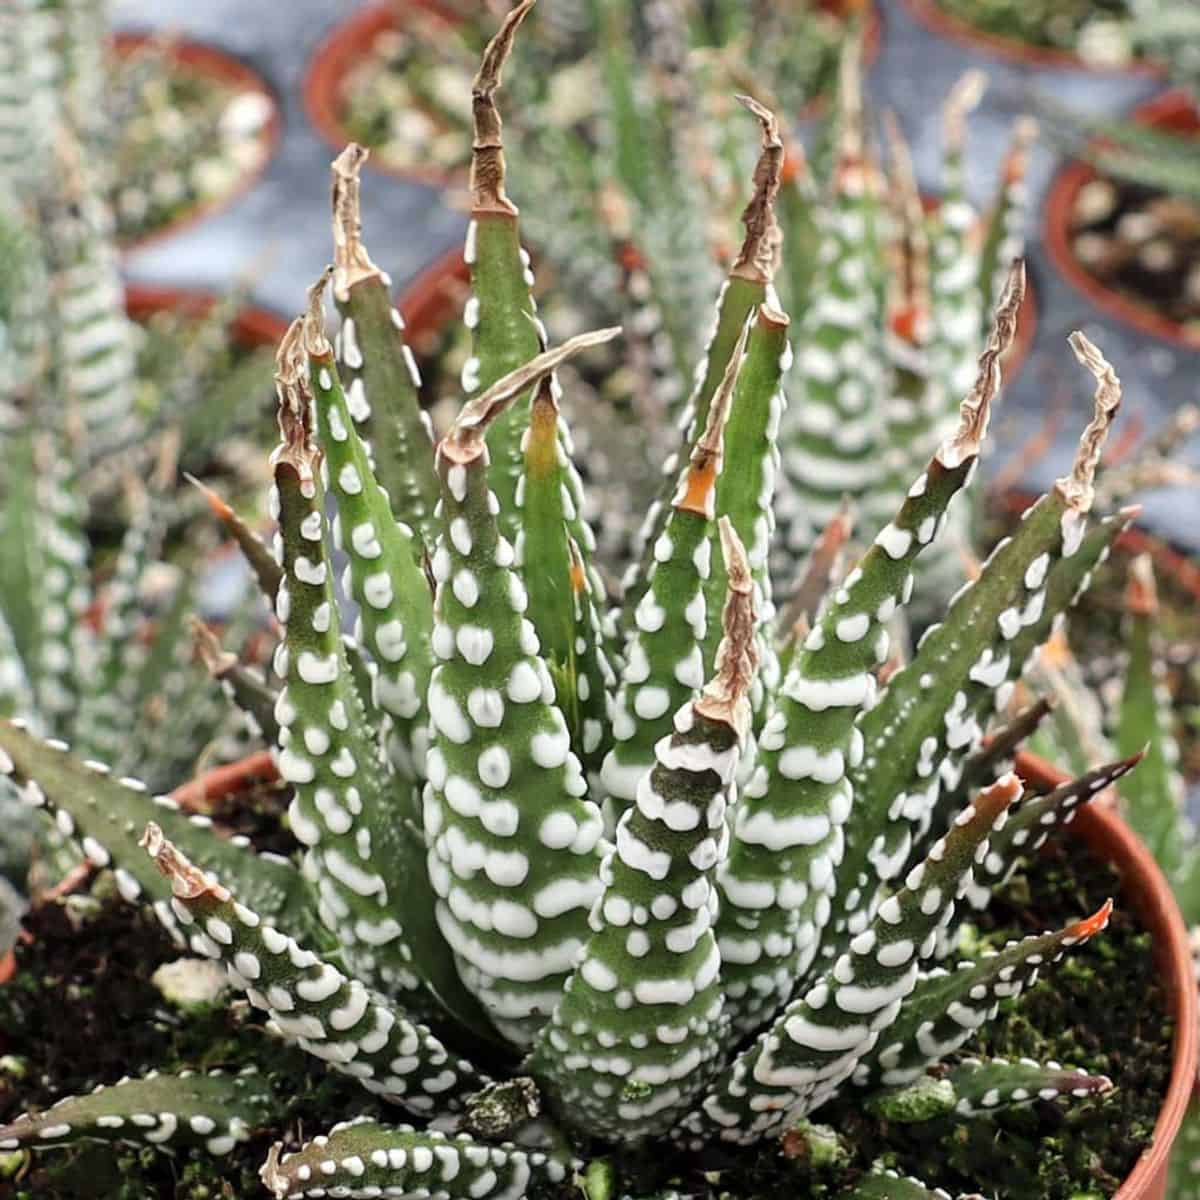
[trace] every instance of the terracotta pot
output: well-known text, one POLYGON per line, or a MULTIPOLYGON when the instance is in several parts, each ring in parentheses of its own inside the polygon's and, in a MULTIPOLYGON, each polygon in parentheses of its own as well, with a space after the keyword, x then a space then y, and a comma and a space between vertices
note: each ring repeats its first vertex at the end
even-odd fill
MULTIPOLYGON (((1193 350, 1200 349, 1200 333, 1186 331, 1183 326, 1159 314, 1151 308, 1129 299, 1104 284, 1086 270, 1076 257, 1071 246, 1070 229, 1077 198, 1082 188, 1099 174, 1091 165, 1075 161, 1060 171, 1052 183, 1045 209, 1044 240, 1051 258, 1060 273, 1098 307, 1131 326, 1158 337, 1193 350)), ((1133 114, 1134 121, 1165 130, 1200 136, 1200 112, 1183 91, 1172 91, 1136 109, 1133 114)))
POLYGON ((279 780, 278 768, 270 751, 264 750, 204 772, 173 790, 171 795, 184 810, 197 808, 205 803, 225 798, 258 783, 273 783, 279 780))
MULTIPOLYGON (((127 314, 136 321, 143 321, 162 311, 176 311, 199 318, 204 316, 217 300, 216 295, 207 291, 165 286, 131 283, 126 286, 125 301, 127 314)), ((276 346, 288 328, 288 322, 270 311, 252 306, 245 306, 235 317, 232 323, 232 333, 238 344, 246 349, 276 346)))
MULTIPOLYGON (((1158 575, 1181 585, 1190 591, 1200 606, 1200 566, 1195 559, 1161 538, 1137 526, 1131 526, 1119 536, 1115 544, 1116 549, 1131 556, 1149 553, 1158 575)), ((1017 517, 1038 498, 1026 492, 1014 491, 1005 494, 1001 500, 1004 510, 1017 517)))
MULTIPOLYGON (((345 126, 341 96, 342 81, 349 70, 364 60, 376 38, 383 33, 403 26, 412 11, 442 20, 452 27, 459 19, 453 11, 434 0, 394 0, 390 3, 368 4, 346 22, 334 30, 319 47, 310 64, 303 88, 305 109, 313 125, 330 146, 340 151, 352 138, 345 126)), ((446 187, 465 178, 465 170, 459 174, 437 167, 401 167, 391 164, 382 156, 373 156, 368 162, 369 167, 396 178, 426 183, 432 186, 446 187)))
MULTIPOLYGON (((132 251, 154 243, 227 207, 244 194, 261 178, 276 150, 282 133, 281 109, 274 92, 256 72, 233 56, 212 46, 190 41, 175 41, 169 46, 169 58, 189 71, 235 87, 239 90, 257 92, 271 101, 271 116, 258 135, 266 147, 260 163, 242 175, 234 187, 184 210, 173 220, 121 245, 122 251, 132 251)), ((112 44, 118 57, 128 57, 154 39, 154 34, 121 32, 113 35, 112 44)))
MULTIPOLYGON (((1155 1128, 1151 1147, 1145 1151, 1113 1200, 1165 1200, 1169 1154, 1190 1100, 1196 1079, 1197 1037, 1197 992, 1188 935, 1168 884, 1147 850, 1112 808, 1094 801, 1078 809, 1069 831, 1080 838, 1093 855, 1111 864, 1122 877, 1122 897, 1151 934, 1175 1026, 1171 1078, 1155 1128)), ((264 752, 207 773, 171 793, 184 807, 191 793, 213 796, 228 794, 250 780, 263 781, 278 778, 269 754, 264 752)), ((1037 756, 1023 753, 1017 757, 1017 769, 1022 777, 1049 790, 1071 778, 1037 756)), ((14 975, 17 966, 12 950, 0 958, 0 987, 14 975)))
MULTIPOLYGON (((388 3, 368 4, 328 36, 315 53, 304 82, 304 104, 310 121, 331 147, 340 151, 352 138, 345 124, 341 92, 343 79, 351 68, 364 60, 376 38, 383 32, 402 27, 412 12, 437 18, 452 26, 462 19, 451 7, 434 0, 392 0, 388 3)), ((415 165, 403 167, 390 163, 380 154, 368 160, 368 166, 393 177, 446 188, 466 181, 466 165, 460 170, 415 165)), ((864 64, 870 66, 878 56, 882 40, 882 22, 877 6, 872 2, 866 24, 864 47, 864 64)), ((818 96, 806 104, 797 116, 802 120, 818 115, 824 108, 824 98, 818 96)), ((837 9, 836 1, 820 6, 837 9)))
POLYGON ((461 245, 447 251, 421 272, 403 291, 397 303, 406 325, 406 336, 418 358, 428 354, 448 324, 458 319, 461 312, 470 276, 461 245))
MULTIPOLYGON (((1165 1200, 1170 1152, 1189 1104, 1196 1078, 1198 1038, 1197 1022, 1198 1008, 1196 980, 1188 934, 1167 881, 1145 847, 1111 806, 1094 802, 1080 807, 1070 829, 1097 857, 1113 865, 1122 878, 1122 897, 1152 935, 1155 954, 1175 1025, 1171 1078, 1153 1134, 1153 1141, 1115 1195, 1114 1200, 1165 1200)), ((1067 781, 1071 777, 1036 756, 1022 753, 1017 758, 1017 770, 1023 777, 1050 789, 1067 781)))
POLYGON ((1125 64, 1104 65, 1088 62, 1073 51, 1030 44, 1015 37, 1009 37, 985 31, 962 19, 947 12, 937 0, 903 0, 904 5, 918 22, 937 35, 967 48, 1020 64, 1051 69, 1059 68, 1085 70, 1103 74, 1129 73, 1142 74, 1162 74, 1162 69, 1157 63, 1137 58, 1125 64))

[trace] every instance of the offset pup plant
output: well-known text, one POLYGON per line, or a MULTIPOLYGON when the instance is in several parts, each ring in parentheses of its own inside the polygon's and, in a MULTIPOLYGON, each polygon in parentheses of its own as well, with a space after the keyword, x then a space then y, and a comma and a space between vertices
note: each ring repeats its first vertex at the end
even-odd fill
MULTIPOLYGON (((273 717, 301 865, 224 840, 164 799, 14 722, 0 727, 0 768, 34 809, 56 813, 129 900, 149 904, 181 944, 216 961, 277 1034, 393 1106, 413 1125, 329 1112, 332 1128, 293 1153, 272 1149, 261 1176, 275 1197, 571 1195, 579 1171, 592 1198, 617 1196, 638 1150, 665 1140, 686 1150, 778 1147, 828 1157, 831 1134, 810 1122, 828 1099, 856 1093, 909 1120, 1108 1092, 1111 1079, 1051 1062, 964 1059, 930 1073, 1048 965, 1105 928, 1111 908, 942 972, 964 917, 1075 809, 1135 764, 1123 759, 1042 797, 1026 796, 1005 760, 1017 737, 982 751, 983 730, 1132 513, 1088 525, 1096 469, 1121 393, 1098 348, 1076 333, 1071 347, 1096 381, 1095 411, 1073 464, 886 683, 891 623, 910 601, 916 565, 975 472, 1025 284, 1021 264, 1012 266, 955 429, 934 448, 858 565, 829 592, 803 638, 781 651, 768 578, 789 325, 772 294, 783 147, 770 112, 751 102, 764 132, 744 240, 720 299, 660 526, 615 612, 597 576, 555 370, 618 333, 609 329, 545 347, 506 173, 496 91, 514 36, 534 0, 523 0, 489 46, 475 82, 468 324, 474 338, 459 416, 435 448, 416 404, 418 381, 384 279, 361 242, 356 146, 334 163, 335 268, 317 283, 277 353, 280 442, 272 457, 276 564, 246 537, 280 624, 273 717), (355 639, 347 639, 332 574, 337 548, 346 563, 341 594, 359 608, 355 639), (341 328, 327 340, 323 299, 331 277, 341 328)), ((270 1119, 277 1099, 259 1074, 151 1074, 66 1100, 0 1128, 0 1148, 60 1146, 80 1138, 130 1139, 226 1154, 270 1119)), ((879 1165, 841 1179, 841 1200, 946 1195, 879 1165)))

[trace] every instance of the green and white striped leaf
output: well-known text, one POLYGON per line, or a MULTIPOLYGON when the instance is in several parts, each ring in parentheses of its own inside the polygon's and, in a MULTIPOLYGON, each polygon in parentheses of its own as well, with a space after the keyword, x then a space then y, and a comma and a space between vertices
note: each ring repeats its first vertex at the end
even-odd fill
POLYGON ((269 1123, 280 1100, 265 1077, 251 1067, 239 1073, 181 1071, 177 1074, 151 1073, 144 1077, 101 1086, 87 1094, 65 1098, 36 1114, 26 1114, 0 1127, 0 1151, 25 1146, 62 1146, 84 1139, 140 1142, 169 1149, 197 1146, 216 1156, 227 1155, 237 1144, 247 1140, 253 1130, 269 1123))

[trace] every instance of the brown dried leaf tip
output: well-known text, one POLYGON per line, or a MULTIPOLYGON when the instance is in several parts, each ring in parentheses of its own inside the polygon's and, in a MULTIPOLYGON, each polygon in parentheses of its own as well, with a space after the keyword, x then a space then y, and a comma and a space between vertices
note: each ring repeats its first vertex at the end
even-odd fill
POLYGON ((611 341, 622 332, 619 326, 577 335, 557 347, 540 354, 498 381, 464 405, 451 429, 439 445, 438 452, 457 464, 469 464, 482 457, 487 429, 509 406, 513 401, 534 386, 539 380, 582 351, 611 341))
POLYGON ((171 884, 174 895, 182 900, 195 899, 208 895, 218 902, 224 902, 230 899, 230 892, 193 864, 165 837, 160 827, 154 822, 149 822, 139 842, 140 846, 146 849, 155 865, 171 884))
POLYGON ((313 400, 309 379, 309 356, 324 357, 332 355, 332 349, 325 335, 323 303, 324 292, 335 269, 330 265, 308 292, 308 307, 305 313, 292 322, 282 338, 276 354, 275 384, 278 402, 278 421, 282 442, 271 455, 272 468, 286 463, 296 472, 306 495, 315 494, 315 469, 320 460, 320 452, 315 443, 313 425, 313 400))
POLYGON ((954 435, 942 443, 936 456, 942 465, 950 469, 960 466, 965 460, 978 454, 987 430, 991 405, 999 391, 1002 382, 1001 361, 1015 339, 1020 308, 1024 299, 1026 284, 1024 260, 1018 259, 1013 263, 996 307, 991 331, 984 349, 979 358, 976 382, 960 408, 960 424, 954 435))
POLYGON ((351 141, 331 164, 333 233, 335 261, 334 293, 337 300, 344 303, 349 300, 350 289, 357 283, 374 278, 382 278, 383 273, 372 261, 361 241, 362 229, 360 199, 360 169, 369 156, 367 148, 351 141))
POLYGON ((721 382, 711 401, 705 428, 692 451, 688 468, 682 477, 672 505, 677 511, 687 511, 709 519, 714 518, 716 485, 722 468, 724 448, 724 428, 729 414, 753 319, 753 314, 744 325, 721 382))
POLYGON ((209 506, 212 515, 222 522, 226 522, 234 516, 234 511, 221 495, 202 481, 190 473, 184 471, 183 478, 198 490, 209 506))
POLYGON ((508 15, 484 52, 479 70, 473 83, 472 100, 474 134, 471 174, 472 209, 476 212, 492 212, 515 215, 518 209, 505 195, 505 165, 503 149, 502 122, 495 101, 495 94, 501 86, 502 70, 512 51, 517 31, 537 0, 523 0, 508 15))
POLYGON ((237 664, 238 660, 237 656, 223 646, 215 631, 197 616, 192 615, 187 619, 196 655, 212 678, 219 678, 237 664))
POLYGON ((1095 377, 1094 415, 1083 433, 1070 474, 1056 481, 1056 486, 1070 507, 1081 513, 1089 511, 1093 503, 1095 477, 1108 433, 1119 410, 1122 394, 1120 381, 1112 367, 1100 351, 1085 335, 1078 331, 1071 334, 1068 340, 1077 359, 1095 377))
POLYGON ((748 729, 750 714, 748 696, 759 662, 756 634, 758 616, 754 599, 753 581, 745 549, 728 516, 721 516, 718 526, 727 575, 727 591, 723 617, 723 636, 716 655, 715 673, 695 705, 696 711, 707 718, 727 724, 741 741, 748 729))
POLYGON ((741 217, 747 233, 730 274, 769 285, 780 262, 783 235, 775 216, 774 205, 780 189, 785 161, 785 147, 775 113, 749 95, 739 95, 735 98, 760 121, 762 135, 762 148, 753 176, 754 192, 741 217))
POLYGON ((1133 615, 1154 617, 1159 611, 1157 588, 1152 559, 1149 554, 1140 554, 1130 562, 1124 600, 1126 611, 1133 615))
POLYGON ((895 215, 899 235, 894 248, 897 268, 892 274, 889 317, 893 333, 911 343, 921 346, 928 339, 930 328, 931 296, 929 242, 924 211, 908 141, 894 111, 889 109, 883 114, 889 152, 892 186, 889 190, 890 205, 895 215))
POLYGON ((986 74, 981 70, 973 68, 963 74, 952 88, 943 106, 942 117, 944 148, 948 154, 961 153, 966 137, 967 117, 978 105, 986 89, 988 81, 986 74))

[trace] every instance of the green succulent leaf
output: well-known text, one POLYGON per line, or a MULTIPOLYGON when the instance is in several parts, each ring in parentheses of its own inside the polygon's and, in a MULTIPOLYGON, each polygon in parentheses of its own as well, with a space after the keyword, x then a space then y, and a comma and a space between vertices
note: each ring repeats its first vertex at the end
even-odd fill
POLYGON ((266 1012, 282 1035, 307 1053, 328 1063, 331 1069, 356 1079, 372 1094, 383 1096, 414 1114, 427 1117, 440 1104, 455 1110, 465 1095, 489 1082, 471 1063, 450 1052, 426 1026, 414 1023, 401 1010, 278 930, 237 899, 211 875, 196 868, 163 835, 161 828, 151 821, 141 840, 150 861, 169 882, 172 916, 189 931, 194 949, 224 965, 232 985, 245 993, 252 1005, 266 1012))
POLYGON ((344 1194, 353 1195, 443 1195, 449 1200, 520 1200, 536 1184, 561 1182, 567 1171, 559 1161, 540 1151, 528 1151, 511 1145, 489 1146, 462 1134, 452 1138, 436 1131, 419 1131, 410 1126, 385 1126, 364 1118, 335 1126, 328 1135, 318 1136, 295 1153, 281 1154, 279 1145, 273 1147, 261 1174, 267 1189, 279 1200, 344 1194))
MULTIPOLYGON (((421 777, 428 740, 428 716, 425 701, 432 664, 433 597, 421 561, 421 546, 417 530, 393 517, 388 494, 377 480, 367 448, 357 430, 328 347, 315 342, 308 352, 309 385, 315 402, 318 441, 324 451, 327 476, 337 507, 334 542, 349 558, 342 588, 360 608, 356 639, 369 649, 375 669, 370 693, 375 707, 389 718, 386 742, 390 757, 400 776, 413 781, 421 777)), ((313 327, 319 325, 322 280, 311 299, 313 327)))
POLYGON ((498 527, 486 435, 511 404, 572 354, 610 339, 615 331, 581 336, 539 356, 470 401, 437 451, 444 528, 431 566, 436 584, 433 648, 437 659, 428 693, 433 735, 427 763, 424 822, 439 925, 455 956, 460 976, 506 1038, 526 1047, 552 1011, 585 935, 587 911, 599 893, 598 867, 603 823, 597 806, 587 798, 587 785, 532 623, 526 616, 528 596, 514 565, 514 549, 498 527))
POLYGON ((882 903, 871 923, 850 941, 848 948, 720 1075, 699 1110, 683 1122, 687 1133, 749 1145, 776 1129, 784 1117, 804 1116, 836 1093, 897 1018, 903 1003, 916 986, 920 964, 935 952, 938 931, 952 919, 956 898, 969 881, 974 862, 987 854, 987 839, 1004 821, 1006 811, 1022 790, 1015 776, 1005 776, 965 808, 946 837, 933 845, 926 860, 907 875, 904 887, 882 903))
POLYGON ((719 973, 721 959, 711 921, 716 902, 715 871, 728 837, 725 814, 750 716, 748 696, 756 665, 754 585, 746 555, 727 517, 721 523, 729 584, 716 676, 698 700, 686 703, 675 716, 675 732, 656 744, 654 767, 642 777, 634 806, 626 810, 617 827, 615 851, 600 869, 604 889, 591 922, 592 934, 529 1061, 529 1070, 551 1090, 564 1123, 618 1141, 635 1141, 669 1130, 694 1102, 720 1060, 724 1024, 719 973), (622 1098, 615 1111, 609 1101, 615 1087, 622 1098))
POLYGON ((432 426, 419 404, 420 373, 404 335, 404 320, 390 301, 388 277, 372 262, 363 244, 359 196, 359 172, 369 153, 353 142, 334 160, 332 197, 335 264, 332 293, 342 322, 334 344, 346 392, 337 409, 347 431, 356 430, 362 437, 344 439, 347 456, 358 460, 363 442, 370 444, 372 472, 386 495, 396 522, 411 529, 419 544, 431 549, 436 534, 435 509, 439 493, 432 457, 432 426))
POLYGON ((98 866, 113 868, 119 893, 127 902, 148 901, 169 931, 180 932, 166 900, 170 893, 138 847, 138 838, 147 823, 155 820, 202 868, 219 872, 246 902, 295 937, 310 938, 313 930, 311 892, 299 871, 287 860, 272 854, 254 854, 242 839, 223 840, 212 833, 209 817, 185 815, 169 796, 151 796, 136 779, 114 779, 103 764, 79 760, 60 742, 42 742, 16 723, 0 724, 0 772, 16 783, 26 804, 52 814, 61 833, 79 840, 87 857, 98 866))
POLYGON ((1118 754, 1139 756, 1143 762, 1136 774, 1122 778, 1118 785, 1124 815, 1169 876, 1183 869, 1192 838, 1184 832, 1184 780, 1179 765, 1179 752, 1171 726, 1172 704, 1164 682, 1165 664, 1158 635, 1158 600, 1152 565, 1148 557, 1141 557, 1132 563, 1126 598, 1126 642, 1128 655, 1118 715, 1116 742, 1118 754))
POLYGON ((855 1071, 854 1082, 859 1087, 878 1085, 893 1087, 913 1084, 926 1068, 939 1062, 966 1044, 980 1026, 995 1017, 1000 1001, 1014 998, 1036 983, 1043 968, 1058 962, 1069 949, 1084 944, 1106 927, 1112 908, 1111 899, 1096 913, 1061 930, 1011 941, 1002 950, 985 952, 977 961, 960 961, 949 971, 938 968, 921 977, 897 1019, 855 1071))
POLYGON ((871 705, 876 692, 875 671, 886 661, 891 643, 886 625, 910 598, 915 560, 936 536, 952 499, 973 474, 997 381, 994 360, 1011 337, 1020 296, 1019 278, 1014 277, 1014 288, 1000 314, 977 387, 963 406, 960 430, 943 444, 859 565, 832 596, 795 658, 760 735, 756 769, 742 791, 728 861, 720 874, 723 902, 719 929, 732 1017, 740 1033, 748 1032, 776 1011, 816 958, 838 884, 837 863, 856 796, 851 774, 862 765, 863 741, 855 722, 871 705))
POLYGON ((1061 1098, 1069 1100, 1101 1096, 1111 1091, 1114 1085, 1107 1076, 1091 1074, 1053 1062, 1042 1064, 1026 1059, 1012 1061, 1001 1059, 967 1059, 948 1071, 945 1077, 953 1089, 956 1098, 955 1112, 962 1115, 979 1115, 1005 1108, 1061 1098))
POLYGON ((162 1147, 198 1146, 217 1156, 226 1155, 256 1129, 268 1123, 279 1102, 268 1080, 252 1067, 238 1073, 183 1071, 177 1074, 152 1074, 99 1087, 90 1093, 61 1100, 40 1113, 23 1115, 0 1128, 0 1149, 15 1149, 22 1145, 55 1146, 72 1144, 80 1139, 141 1142, 162 1147))
POLYGON ((989 694, 996 709, 1006 708, 1013 659, 1010 645, 1022 632, 1046 619, 1047 576, 1054 563, 1073 557, 1080 549, 1092 500, 1094 475, 1104 441, 1120 403, 1120 386, 1110 366, 1088 340, 1076 333, 1071 340, 1077 356, 1097 379, 1094 417, 1084 434, 1072 470, 1027 511, 1016 534, 997 545, 977 580, 965 586, 951 603, 943 621, 926 630, 911 661, 890 680, 879 700, 857 723, 866 747, 861 763, 852 773, 856 810, 839 876, 840 890, 835 917, 852 933, 864 926, 880 892, 876 880, 893 880, 906 868, 913 845, 922 838, 933 820, 945 762, 951 761, 953 783, 957 765, 974 750, 983 734, 975 712, 989 694))

